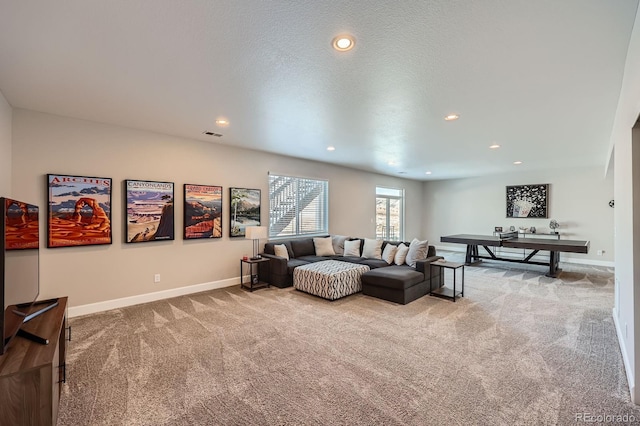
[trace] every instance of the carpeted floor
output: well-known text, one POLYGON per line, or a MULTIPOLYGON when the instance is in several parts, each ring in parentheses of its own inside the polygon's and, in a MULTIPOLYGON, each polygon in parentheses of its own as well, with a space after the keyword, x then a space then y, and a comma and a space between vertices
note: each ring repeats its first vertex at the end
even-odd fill
POLYGON ((613 302, 613 272, 609 268, 568 265, 558 279, 545 278, 542 266, 528 270, 488 261, 482 267, 466 267, 465 297, 455 303, 427 296, 402 306, 358 294, 331 302, 290 289, 269 288, 251 293, 232 287, 72 319, 73 339, 68 348, 68 379, 61 401, 58 425, 444 425, 576 424, 577 416, 630 416, 640 422, 640 410, 632 405, 611 313, 613 302))

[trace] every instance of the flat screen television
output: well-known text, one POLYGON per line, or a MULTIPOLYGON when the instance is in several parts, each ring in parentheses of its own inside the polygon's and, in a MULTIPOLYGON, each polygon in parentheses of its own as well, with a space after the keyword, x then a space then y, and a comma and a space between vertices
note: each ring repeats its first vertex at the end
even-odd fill
POLYGON ((54 301, 47 301, 46 306, 38 310, 34 310, 34 305, 39 293, 39 210, 38 206, 8 198, 0 197, 0 206, 2 213, 0 220, 0 297, 2 301, 3 313, 0 317, 0 355, 6 351, 11 340, 18 334, 27 336, 29 334, 19 329, 23 324, 43 312, 51 308, 54 301))

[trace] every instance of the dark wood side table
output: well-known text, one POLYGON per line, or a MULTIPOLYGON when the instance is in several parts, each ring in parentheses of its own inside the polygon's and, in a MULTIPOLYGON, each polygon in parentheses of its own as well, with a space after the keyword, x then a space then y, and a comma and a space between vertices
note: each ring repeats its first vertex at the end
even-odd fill
POLYGON ((440 267, 440 277, 439 288, 434 289, 430 289, 430 295, 456 301, 456 297, 464 297, 464 263, 460 263, 445 261, 435 261, 430 263, 431 267, 440 267), (453 289, 444 286, 444 269, 450 269, 453 273, 453 289), (459 268, 461 271, 461 286, 460 291, 457 291, 456 286, 456 272, 459 268))
POLYGON ((269 259, 267 258, 260 258, 258 259, 240 259, 241 288, 245 288, 252 292, 253 290, 265 287, 269 287, 270 284, 267 282, 259 280, 259 270, 260 264, 266 262, 268 265, 269 259), (247 264, 249 269, 250 278, 248 283, 244 283, 244 265, 247 264))

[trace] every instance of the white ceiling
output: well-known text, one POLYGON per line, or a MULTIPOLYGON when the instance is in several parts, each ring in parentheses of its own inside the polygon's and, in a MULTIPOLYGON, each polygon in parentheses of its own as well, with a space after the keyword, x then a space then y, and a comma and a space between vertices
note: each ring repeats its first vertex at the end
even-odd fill
POLYGON ((510 171, 591 165, 605 166, 627 49, 639 0, 349 0, 190 0, 186 1, 164 0, 0 0, 0 89, 11 106, 201 140, 330 162, 360 169, 422 180, 472 176, 510 171), (358 40, 353 51, 341 54, 330 47, 333 36, 348 31, 358 40), (219 116, 230 119, 230 126, 221 129, 214 123, 219 116), (447 123, 442 118, 449 113, 461 114, 459 120, 447 123), (222 139, 203 135, 205 129, 224 134, 222 139), (498 150, 487 149, 494 142, 503 146, 498 150), (326 150, 328 144, 337 147, 333 153, 326 150))

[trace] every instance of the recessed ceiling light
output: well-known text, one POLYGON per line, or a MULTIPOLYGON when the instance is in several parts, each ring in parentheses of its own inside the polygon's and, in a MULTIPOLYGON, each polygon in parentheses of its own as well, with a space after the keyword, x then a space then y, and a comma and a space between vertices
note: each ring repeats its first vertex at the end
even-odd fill
POLYGON ((522 161, 514 161, 513 163, 514 165, 518 165, 522 164, 522 161))
POLYGON ((216 124, 223 127, 228 125, 229 123, 230 122, 226 119, 218 119, 214 122, 216 122, 216 124))
POLYGON ((329 151, 335 151, 336 148, 333 146, 328 146, 326 149, 329 151))
POLYGON ((397 163, 394 161, 388 161, 387 165, 388 164, 390 166, 395 166, 397 163))
POLYGON ((499 144, 495 144, 495 143, 491 145, 488 147, 491 149, 497 149, 501 147, 499 144))
POLYGON ((433 173, 430 171, 425 172, 426 175, 430 175, 433 173))
POLYGON ((337 50, 341 52, 351 50, 355 44, 355 40, 353 36, 349 35, 341 35, 334 38, 332 42, 332 46, 337 50))
POLYGON ((444 117, 446 118, 443 118, 447 121, 453 121, 459 119, 459 115, 455 114, 450 114, 444 117))

